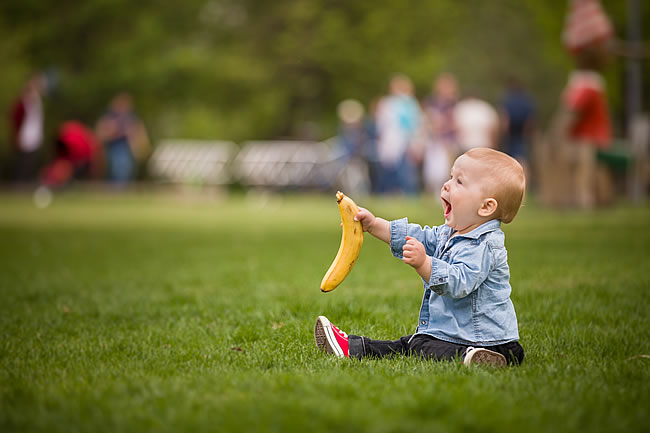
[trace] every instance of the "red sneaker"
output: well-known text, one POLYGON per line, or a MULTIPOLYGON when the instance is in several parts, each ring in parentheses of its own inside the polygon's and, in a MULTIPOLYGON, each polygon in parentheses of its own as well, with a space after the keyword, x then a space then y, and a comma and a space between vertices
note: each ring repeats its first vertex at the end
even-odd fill
POLYGON ((349 357, 349 352, 348 335, 331 324, 325 316, 318 316, 315 327, 315 341, 318 348, 328 353, 331 353, 339 357, 349 357))

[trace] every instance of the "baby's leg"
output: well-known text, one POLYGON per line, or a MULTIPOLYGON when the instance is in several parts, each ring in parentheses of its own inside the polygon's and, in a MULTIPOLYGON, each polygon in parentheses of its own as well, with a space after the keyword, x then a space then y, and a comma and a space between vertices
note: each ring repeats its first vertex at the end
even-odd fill
MULTIPOLYGON (((421 334, 414 336, 410 343, 410 353, 415 354, 423 358, 437 360, 452 360, 458 357, 464 357, 469 346, 457 344, 440 340, 428 335, 421 334)), ((474 346, 472 347, 486 349, 503 355, 509 365, 518 365, 522 363, 524 358, 524 351, 517 340, 512 342, 494 346, 474 346)))
POLYGON ((378 358, 398 354, 404 354, 408 353, 409 347, 409 340, 411 336, 404 336, 397 340, 373 340, 365 337, 354 335, 349 335, 349 356, 360 359, 364 357, 374 357, 378 358))
POLYGON ((485 347, 490 350, 497 352, 503 355, 506 359, 509 365, 519 365, 523 363, 524 357, 524 350, 518 341, 511 342, 495 346, 485 347))
POLYGON ((410 352, 423 358, 435 360, 452 360, 457 357, 462 357, 467 349, 467 346, 444 341, 428 335, 420 334, 415 336, 414 336, 410 343, 410 352))

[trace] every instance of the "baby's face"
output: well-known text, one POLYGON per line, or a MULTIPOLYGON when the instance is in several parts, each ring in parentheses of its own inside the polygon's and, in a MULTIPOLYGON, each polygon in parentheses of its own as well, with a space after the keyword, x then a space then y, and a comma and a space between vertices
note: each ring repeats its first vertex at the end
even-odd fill
POLYGON ((482 224, 487 219, 478 213, 484 201, 487 197, 485 193, 485 177, 489 176, 488 169, 479 161, 461 154, 452 167, 450 179, 443 186, 441 190, 441 199, 444 211, 445 224, 462 234, 467 233, 482 224))

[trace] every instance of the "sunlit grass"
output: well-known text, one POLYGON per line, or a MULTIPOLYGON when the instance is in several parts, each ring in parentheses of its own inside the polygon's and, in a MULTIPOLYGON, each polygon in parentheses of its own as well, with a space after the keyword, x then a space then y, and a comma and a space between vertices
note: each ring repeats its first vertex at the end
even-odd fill
MULTIPOLYGON (((650 314, 650 206, 623 206, 594 213, 552 212, 528 203, 514 223, 505 227, 515 302, 526 359, 523 366, 502 371, 463 368, 459 364, 426 362, 412 358, 354 361, 334 359, 317 352, 313 342, 314 317, 323 313, 344 330, 377 338, 396 338, 413 330, 421 297, 419 277, 391 256, 386 245, 367 235, 358 264, 340 287, 325 295, 318 290, 320 280, 335 255, 341 234, 334 197, 318 196, 182 198, 164 195, 99 195, 70 193, 56 196, 50 208, 35 209, 29 196, 0 195, 0 431, 297 431, 446 431, 633 432, 647 429, 650 403, 650 314)), ((429 225, 442 223, 438 204, 430 200, 357 199, 358 203, 389 219, 408 215, 411 221, 429 225)))

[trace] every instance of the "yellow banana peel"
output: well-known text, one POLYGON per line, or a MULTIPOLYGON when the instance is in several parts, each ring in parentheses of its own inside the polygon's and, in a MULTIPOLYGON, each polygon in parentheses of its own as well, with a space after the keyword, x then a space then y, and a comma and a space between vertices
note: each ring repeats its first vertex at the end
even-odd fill
POLYGON ((364 238, 362 224, 353 220, 359 209, 355 202, 340 191, 338 191, 336 195, 342 223, 342 236, 340 246, 337 254, 329 269, 322 280, 320 288, 322 292, 328 292, 334 290, 347 276, 356 262, 358 258, 364 238))

